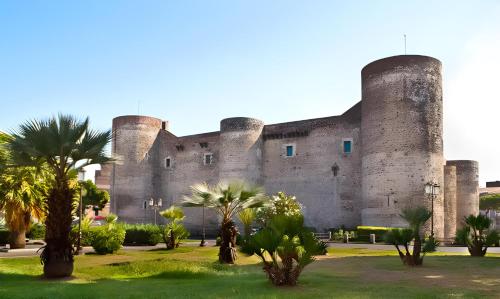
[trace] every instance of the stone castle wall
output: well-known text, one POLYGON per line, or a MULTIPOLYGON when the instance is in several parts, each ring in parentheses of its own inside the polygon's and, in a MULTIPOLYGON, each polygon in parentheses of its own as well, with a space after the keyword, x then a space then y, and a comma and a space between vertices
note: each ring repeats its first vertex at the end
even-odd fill
MULTIPOLYGON (((112 179, 112 208, 123 220, 131 222, 152 222, 154 212, 142 205, 149 198, 163 198, 164 207, 180 202, 183 196, 189 194, 189 186, 203 182, 215 184, 221 180, 240 179, 264 186, 268 194, 284 191, 295 196, 304 205, 306 223, 320 231, 339 226, 353 227, 361 225, 405 226, 398 214, 403 207, 422 205, 430 208, 430 197, 424 193, 424 183, 435 182, 446 188, 445 182, 442 133, 441 62, 431 57, 408 55, 387 58, 369 64, 362 71, 362 100, 342 115, 323 118, 268 125, 259 120, 239 117, 221 120, 220 131, 181 137, 175 136, 161 120, 142 116, 127 116, 115 118, 113 122, 113 152, 123 157, 121 164, 115 164, 112 179), (351 141, 352 151, 344 154, 343 141, 351 141), (293 146, 295 152, 289 158, 285 152, 288 145, 293 146), (211 163, 206 163, 206 154, 212 155, 211 163)), ((477 183, 477 165, 462 166, 456 165, 457 195, 456 202, 457 220, 462 214, 475 212, 477 183)), ((434 202, 434 231, 439 238, 445 237, 445 192, 440 192, 434 202)), ((201 230, 202 208, 187 208, 185 222, 195 235, 201 230)), ((207 227, 215 229, 218 221, 212 211, 206 211, 207 227)), ((446 209, 454 209, 450 202, 446 209)))

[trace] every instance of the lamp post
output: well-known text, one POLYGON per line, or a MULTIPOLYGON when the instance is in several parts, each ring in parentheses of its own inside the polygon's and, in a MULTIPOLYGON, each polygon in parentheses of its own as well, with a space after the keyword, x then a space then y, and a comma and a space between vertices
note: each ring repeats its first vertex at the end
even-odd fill
POLYGON ((150 198, 149 203, 150 208, 152 208, 154 212, 154 224, 157 225, 157 214, 160 209, 161 209, 162 205, 162 200, 163 199, 159 198, 156 200, 155 200, 152 198, 150 198))
POLYGON ((440 188, 439 184, 431 182, 425 184, 425 193, 431 196, 431 237, 434 237, 434 201, 435 197, 439 194, 440 188))
POLYGON ((83 194, 83 183, 85 180, 85 169, 81 168, 78 172, 78 180, 80 184, 80 190, 79 207, 79 211, 78 230, 77 249, 77 253, 80 254, 82 249, 81 244, 81 226, 83 210, 83 202, 82 198, 83 194))
POLYGON ((202 247, 206 246, 205 235, 205 208, 203 204, 202 209, 202 238, 199 246, 202 247))

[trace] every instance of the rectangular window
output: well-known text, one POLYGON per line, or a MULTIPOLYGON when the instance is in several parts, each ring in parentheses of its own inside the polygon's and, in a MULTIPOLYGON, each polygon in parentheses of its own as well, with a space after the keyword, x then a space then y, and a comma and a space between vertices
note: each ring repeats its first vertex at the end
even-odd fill
POLYGON ((213 161, 213 155, 209 153, 210 154, 205 154, 204 157, 204 165, 211 165, 213 161))
POLYGON ((294 149, 293 145, 287 145, 286 148, 286 156, 288 157, 292 157, 294 154, 294 149))
POLYGON ((352 149, 352 141, 348 140, 344 140, 343 143, 343 152, 346 153, 351 153, 352 149))
POLYGON ((171 166, 171 159, 172 158, 168 157, 166 158, 165 159, 165 168, 170 168, 171 166))

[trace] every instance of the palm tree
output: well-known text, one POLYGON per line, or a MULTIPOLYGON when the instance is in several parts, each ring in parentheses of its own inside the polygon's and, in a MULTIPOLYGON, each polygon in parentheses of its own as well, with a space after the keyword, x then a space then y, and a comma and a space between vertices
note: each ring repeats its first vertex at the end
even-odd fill
POLYGON ((215 186, 210 186, 205 183, 191 186, 191 196, 185 196, 183 202, 184 206, 190 206, 205 207, 214 209, 222 218, 221 227, 221 237, 222 241, 219 251, 219 261, 222 263, 233 263, 236 259, 236 243, 237 229, 232 219, 234 215, 245 209, 258 207, 263 205, 267 200, 263 190, 259 187, 249 185, 241 181, 235 181, 228 183, 220 183, 215 186))
POLYGON ((489 229, 492 223, 491 219, 483 215, 470 215, 464 218, 465 225, 463 228, 458 230, 456 238, 458 242, 467 245, 470 256, 482 257, 486 254, 488 247, 497 243, 500 238, 499 232, 493 229, 489 229))
POLYGON ((5 212, 6 223, 10 232, 10 248, 24 248, 26 244, 26 232, 29 228, 33 216, 39 220, 43 220, 45 213, 45 204, 44 200, 48 189, 48 178, 44 177, 44 171, 31 167, 12 167, 6 169, 0 176, 0 209, 5 212))
POLYGON ((13 139, 10 143, 11 154, 17 165, 39 165, 45 163, 54 176, 47 199, 46 234, 45 238, 46 244, 41 255, 41 260, 44 266, 44 276, 49 277, 63 277, 70 276, 73 270, 73 248, 70 238, 73 204, 73 199, 76 191, 70 184, 71 173, 87 165, 109 162, 111 159, 105 155, 105 148, 111 139, 111 131, 100 132, 89 129, 89 119, 81 121, 72 116, 66 115, 61 115, 44 120, 37 120, 27 121, 19 127, 18 131, 13 134, 13 139))
POLYGON ((248 208, 243 210, 238 213, 238 218, 243 225, 244 227, 244 234, 245 240, 249 240, 251 233, 251 226, 255 218, 256 214, 256 212, 254 208, 248 208))
POLYGON ((402 210, 401 217, 408 222, 409 227, 405 229, 393 229, 388 231, 385 236, 386 242, 393 244, 396 248, 403 263, 410 266, 417 266, 422 265, 425 254, 436 250, 437 244, 435 240, 431 236, 422 243, 421 229, 424 224, 428 221, 431 216, 431 212, 424 207, 417 207, 415 208, 406 208, 402 210), (409 245, 413 240, 413 252, 410 253, 409 245), (405 253, 398 247, 403 246, 405 250, 405 253))

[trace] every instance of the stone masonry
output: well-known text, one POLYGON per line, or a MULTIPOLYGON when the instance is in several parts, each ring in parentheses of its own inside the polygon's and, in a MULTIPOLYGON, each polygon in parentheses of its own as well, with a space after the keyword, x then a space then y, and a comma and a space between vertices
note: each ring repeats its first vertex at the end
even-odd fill
MULTIPOLYGON (((150 198, 162 198, 164 207, 180 202, 192 184, 203 182, 215 184, 221 180, 241 179, 263 186, 268 194, 284 191, 295 196, 303 204, 306 223, 320 231, 342 226, 353 228, 359 225, 388 226, 400 227, 406 225, 399 216, 402 207, 422 205, 434 210, 434 231, 438 238, 453 238, 456 227, 460 227, 463 215, 478 214, 478 167, 475 161, 446 161, 443 156, 442 91, 441 62, 431 57, 414 55, 388 57, 368 64, 362 71, 362 100, 341 115, 322 118, 266 125, 262 121, 244 117, 227 118, 220 122, 220 131, 180 137, 169 131, 167 121, 145 116, 120 116, 113 120, 113 152, 121 161, 112 166, 111 179, 111 210, 126 222, 151 223, 155 212, 146 205, 150 198), (424 192, 426 183, 435 183, 441 186, 441 191, 433 199, 424 192)), ((186 208, 186 226, 195 234, 200 233, 202 220, 200 208, 186 208)), ((218 220, 211 211, 207 211, 206 222, 209 229, 215 231, 218 220)))

